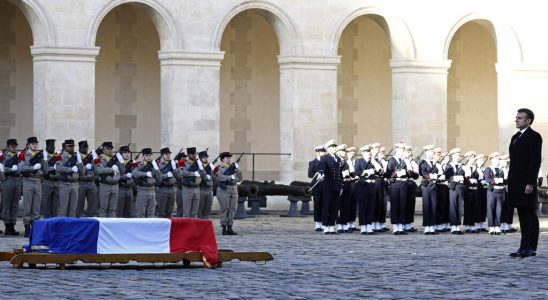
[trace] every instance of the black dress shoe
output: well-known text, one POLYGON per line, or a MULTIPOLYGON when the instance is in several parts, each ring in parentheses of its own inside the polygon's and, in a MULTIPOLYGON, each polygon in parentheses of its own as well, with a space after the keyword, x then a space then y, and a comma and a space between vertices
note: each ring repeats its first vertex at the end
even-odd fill
POLYGON ((533 256, 536 256, 537 255, 536 251, 528 249, 526 250, 524 250, 520 252, 518 256, 522 258, 533 256))
POLYGON ((401 234, 400 231, 396 231, 392 234, 396 235, 400 235, 401 234))
POLYGON ((487 232, 489 231, 485 228, 481 228, 480 231, 483 232, 487 232))
POLYGON ((339 233, 344 233, 344 230, 340 229, 336 231, 339 233))
POLYGON ((377 233, 373 232, 368 232, 367 235, 374 235, 377 233))
POLYGON ((513 228, 510 229, 506 231, 510 232, 508 233, 512 233, 517 232, 517 229, 513 228))
POLYGON ((385 227, 383 228, 381 228, 380 231, 383 232, 389 231, 389 229, 385 227))
POLYGON ((315 231, 318 232, 322 231, 322 228, 316 228, 315 231))
POLYGON ((365 231, 361 232, 361 235, 365 235, 369 234, 365 231))
POLYGON ((518 257, 523 250, 521 249, 519 249, 515 252, 509 253, 509 256, 514 257, 518 257))
POLYGON ((400 235, 407 235, 408 233, 404 231, 400 231, 400 235))
POLYGON ((467 229, 466 228, 465 233, 472 233, 472 230, 471 229, 467 229))

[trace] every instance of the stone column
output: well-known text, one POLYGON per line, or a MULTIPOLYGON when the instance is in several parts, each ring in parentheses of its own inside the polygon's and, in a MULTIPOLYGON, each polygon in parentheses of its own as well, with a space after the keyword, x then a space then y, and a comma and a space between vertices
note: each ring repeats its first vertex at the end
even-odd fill
POLYGON ((340 56, 278 56, 280 67, 280 127, 281 153, 292 153, 289 157, 281 156, 280 178, 283 183, 288 183, 293 180, 301 180, 308 181, 307 174, 308 163, 314 156, 313 147, 326 142, 330 139, 337 137, 337 66, 340 61, 340 56))
MULTIPOLYGON (((546 108, 546 102, 548 98, 548 65, 542 64, 507 64, 497 63, 496 65, 498 84, 498 112, 499 142, 498 149, 507 154, 510 140, 513 134, 518 131, 515 127, 515 117, 518 109, 523 108, 530 108, 535 114, 535 119, 532 125, 534 129, 542 134, 548 132, 548 111, 546 108)), ((546 177, 548 163, 544 160, 542 168, 546 177)), ((547 157, 548 153, 548 147, 543 146, 543 157, 547 157)))
POLYGON ((91 146, 95 144, 95 59, 99 52, 99 47, 80 48, 70 47, 33 46, 30 51, 33 57, 34 95, 34 104, 33 133, 42 141, 51 137, 60 140, 68 138, 78 139, 87 139, 91 146))
POLYGON ((161 67, 161 141, 162 147, 170 147, 173 151, 177 151, 182 147, 196 146, 199 151, 209 147, 210 156, 216 156, 219 150, 220 140, 220 91, 220 63, 224 56, 224 52, 196 52, 174 51, 160 51, 159 56, 161 67))
POLYGON ((447 76, 451 61, 391 60, 392 74, 392 89, 393 93, 392 116, 393 142, 405 142, 421 149, 423 145, 432 144, 445 148, 447 144, 447 76))

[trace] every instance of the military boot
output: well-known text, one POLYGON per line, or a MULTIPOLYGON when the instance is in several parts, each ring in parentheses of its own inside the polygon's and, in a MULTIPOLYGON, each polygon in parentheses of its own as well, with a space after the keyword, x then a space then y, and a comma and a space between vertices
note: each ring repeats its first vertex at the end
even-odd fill
POLYGON ((237 235, 237 233, 232 230, 232 225, 228 225, 227 232, 228 235, 237 235))
POLYGON ((226 225, 222 225, 222 235, 228 235, 227 228, 227 226, 226 225))
POLYGON ((6 235, 19 236, 19 232, 15 230, 15 224, 5 224, 5 228, 6 227, 4 235, 6 235))

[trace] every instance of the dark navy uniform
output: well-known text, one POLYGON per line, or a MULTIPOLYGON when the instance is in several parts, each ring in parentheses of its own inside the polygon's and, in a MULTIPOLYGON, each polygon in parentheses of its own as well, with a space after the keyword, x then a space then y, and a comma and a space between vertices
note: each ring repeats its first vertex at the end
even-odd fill
POLYGON ((489 230, 491 234, 496 234, 500 233, 502 205, 504 194, 504 185, 502 175, 499 168, 491 166, 485 169, 484 174, 485 181, 489 184, 487 191, 487 214, 489 230))
POLYGON ((402 227, 406 219, 406 208, 408 188, 408 175, 406 169, 406 165, 403 158, 391 157, 387 166, 387 173, 390 174, 391 181, 390 194, 390 205, 391 203, 390 213, 391 223, 396 226, 394 230, 394 234, 405 234, 402 227))
POLYGON ((334 226, 336 220, 341 191, 342 191, 343 183, 342 172, 343 160, 334 154, 327 154, 321 158, 319 171, 324 175, 323 186, 323 192, 324 190, 322 221, 323 226, 334 226))
MULTIPOLYGON (((318 223, 322 223, 323 205, 323 184, 318 183, 312 191, 313 198, 314 204, 313 202, 314 208, 314 222, 318 223)), ((317 158, 309 162, 308 173, 308 178, 313 178, 317 177, 317 174, 320 168, 320 159, 317 158)), ((313 184, 317 182, 314 180, 313 184)))
POLYGON ((359 178, 356 184, 356 195, 358 206, 359 225, 361 226, 361 234, 373 234, 373 226, 376 201, 376 188, 375 184, 378 177, 375 173, 375 168, 370 159, 360 159, 356 161, 355 172, 359 178))
MULTIPOLYGON (((423 179, 421 183, 422 195, 423 221, 423 226, 433 226, 437 225, 437 184, 439 173, 438 166, 432 161, 422 160, 419 165, 419 174, 423 179)), ((434 232, 429 230, 424 232, 434 232)))
POLYGON ((466 196, 466 187, 462 179, 460 181, 460 177, 464 178, 465 173, 462 168, 462 164, 446 164, 445 176, 448 180, 449 184, 449 204, 450 224, 452 227, 452 232, 458 234, 463 233, 460 230, 459 226, 462 225, 462 217, 464 213, 464 199, 466 196))

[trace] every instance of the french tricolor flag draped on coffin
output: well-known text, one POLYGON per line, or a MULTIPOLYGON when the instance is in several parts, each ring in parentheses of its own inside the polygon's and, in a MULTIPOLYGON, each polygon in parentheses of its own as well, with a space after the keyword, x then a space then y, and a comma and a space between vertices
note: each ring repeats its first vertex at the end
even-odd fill
POLYGON ((183 253, 193 251, 201 252, 205 260, 212 265, 217 264, 218 250, 211 220, 205 220, 189 218, 173 218, 169 219, 159 218, 79 218, 58 217, 34 221, 30 238, 30 245, 25 248, 29 251, 64 254, 125 254, 148 253, 183 253))

